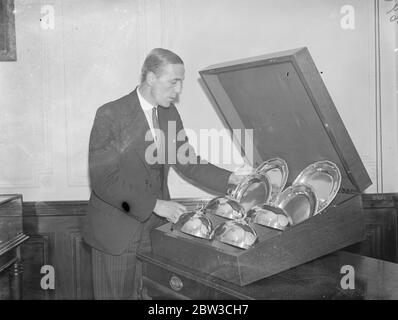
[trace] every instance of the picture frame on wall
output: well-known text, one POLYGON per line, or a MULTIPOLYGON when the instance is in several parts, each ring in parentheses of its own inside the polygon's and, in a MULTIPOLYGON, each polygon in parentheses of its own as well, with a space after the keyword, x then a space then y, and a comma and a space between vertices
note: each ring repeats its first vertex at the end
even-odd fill
POLYGON ((15 23, 14 0, 1 0, 0 3, 0 61, 17 61, 16 46, 15 23))

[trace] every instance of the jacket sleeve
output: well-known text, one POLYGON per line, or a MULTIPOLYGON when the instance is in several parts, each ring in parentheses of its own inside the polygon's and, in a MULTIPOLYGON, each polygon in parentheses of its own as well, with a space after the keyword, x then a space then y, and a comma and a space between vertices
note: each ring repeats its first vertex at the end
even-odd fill
POLYGON ((177 139, 185 141, 176 141, 177 147, 176 145, 177 154, 175 168, 186 177, 196 182, 200 185, 222 194, 226 194, 227 192, 229 178, 232 172, 229 171, 216 166, 208 162, 202 164, 202 159, 195 152, 193 148, 189 143, 188 138, 185 133, 183 123, 176 109, 177 117, 176 115, 177 122, 176 126, 178 135, 180 131, 184 137, 184 139, 177 139), (179 150, 184 150, 190 159, 194 160, 192 164, 191 162, 185 163, 181 163, 178 154, 179 150))
POLYGON ((126 172, 131 171, 131 161, 129 161, 128 153, 125 148, 121 149, 121 142, 117 140, 119 136, 118 129, 118 121, 113 119, 111 111, 101 107, 97 111, 90 136, 89 149, 89 170, 91 189, 100 199, 124 212, 128 215, 142 222, 149 218, 156 204, 156 198, 147 187, 147 184, 143 181, 133 181, 126 179, 126 172))

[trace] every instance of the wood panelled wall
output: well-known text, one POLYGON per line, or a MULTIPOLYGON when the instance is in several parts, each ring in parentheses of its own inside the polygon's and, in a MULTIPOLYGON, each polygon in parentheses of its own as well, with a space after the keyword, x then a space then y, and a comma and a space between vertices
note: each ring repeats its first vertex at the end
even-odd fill
POLYGON ((398 224, 397 220, 398 214, 398 194, 368 194, 363 196, 363 204, 365 216, 366 234, 366 239, 362 242, 348 247, 347 250, 354 253, 359 253, 366 256, 398 263, 398 224))
MULTIPOLYGON (((82 226, 86 211, 87 201, 69 201, 67 202, 24 202, 24 232, 31 238, 22 247, 22 257, 24 265, 23 283, 24 287, 24 299, 93 299, 90 248, 82 241, 81 234, 82 226), (42 276, 41 271, 42 265, 53 265, 55 272, 55 288, 45 290, 41 288, 40 283, 42 276)), ((363 200, 366 225, 366 240, 350 247, 346 250, 376 258, 398 263, 398 225, 397 220, 398 194, 370 195, 363 195, 363 200)), ((197 201, 191 200, 180 201, 189 208, 192 208, 197 201)))
POLYGON ((87 202, 78 201, 70 202, 52 202, 24 203, 24 232, 31 238, 22 247, 21 251, 24 268, 23 282, 25 299, 93 299, 91 268, 91 257, 90 248, 82 241, 81 232, 84 218, 86 214, 86 208, 87 202), (55 289, 42 289, 40 283, 43 276, 40 269, 45 265, 50 265, 54 267, 55 275, 55 289))

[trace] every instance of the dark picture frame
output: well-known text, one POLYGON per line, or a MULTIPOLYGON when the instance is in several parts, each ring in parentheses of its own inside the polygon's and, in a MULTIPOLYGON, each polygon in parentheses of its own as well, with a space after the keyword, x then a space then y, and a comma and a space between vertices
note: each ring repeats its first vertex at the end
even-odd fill
POLYGON ((0 61, 17 61, 16 46, 15 23, 14 0, 0 0, 0 61))

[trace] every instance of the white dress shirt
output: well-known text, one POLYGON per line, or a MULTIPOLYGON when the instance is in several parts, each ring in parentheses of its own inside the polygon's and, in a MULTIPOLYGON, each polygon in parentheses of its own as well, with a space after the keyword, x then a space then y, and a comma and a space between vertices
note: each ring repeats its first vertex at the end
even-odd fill
MULTIPOLYGON (((142 109, 144 113, 148 124, 155 142, 157 144, 158 148, 159 146, 156 134, 155 135, 154 125, 152 119, 152 109, 156 106, 154 106, 150 103, 142 96, 137 87, 137 93, 140 104, 142 109)), ((157 114, 157 110, 156 108, 156 112, 157 114)))

